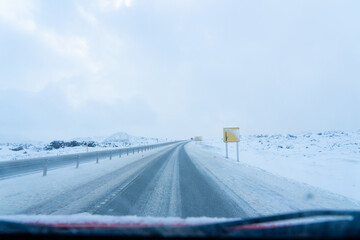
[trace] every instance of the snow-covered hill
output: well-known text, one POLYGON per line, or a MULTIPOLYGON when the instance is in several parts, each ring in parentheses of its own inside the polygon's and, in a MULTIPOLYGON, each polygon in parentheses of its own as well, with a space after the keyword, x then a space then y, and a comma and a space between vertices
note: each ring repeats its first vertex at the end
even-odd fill
POLYGON ((121 145, 140 144, 138 145, 157 143, 158 141, 158 139, 154 138, 149 138, 134 136, 128 134, 123 132, 119 132, 110 136, 103 140, 103 143, 116 143, 121 145))
POLYGON ((77 153, 89 151, 95 151, 105 149, 118 148, 143 145, 154 144, 165 141, 161 139, 133 136, 123 132, 118 132, 106 137, 94 137, 74 138, 68 141, 59 140, 55 140, 49 143, 37 142, 29 143, 28 141, 25 143, 0 143, 0 161, 4 161, 11 160, 31 158, 35 157, 46 156, 59 155, 71 153, 77 153))

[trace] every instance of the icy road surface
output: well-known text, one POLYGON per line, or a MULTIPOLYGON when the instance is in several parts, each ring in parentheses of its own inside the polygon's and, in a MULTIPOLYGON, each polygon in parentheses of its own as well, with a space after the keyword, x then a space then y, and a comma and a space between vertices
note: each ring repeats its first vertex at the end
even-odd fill
POLYGON ((152 150, 140 155, 136 155, 103 161, 99 164, 91 163, 85 163, 78 169, 67 167, 50 171, 47 177, 43 177, 39 174, 31 174, 14 178, 0 180, 0 215, 13 214, 50 214, 55 215, 74 214, 129 215, 163 217, 212 217, 243 218, 301 210, 320 209, 360 209, 359 203, 336 194, 268 173, 259 169, 244 165, 235 165, 218 157, 216 158, 193 143, 182 142, 152 150))

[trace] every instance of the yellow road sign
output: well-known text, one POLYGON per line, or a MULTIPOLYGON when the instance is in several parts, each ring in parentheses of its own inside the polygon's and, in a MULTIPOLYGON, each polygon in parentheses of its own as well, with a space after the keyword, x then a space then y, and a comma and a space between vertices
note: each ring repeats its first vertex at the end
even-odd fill
POLYGON ((239 128, 224 128, 224 142, 239 142, 239 128))
POLYGON ((202 137, 200 136, 196 136, 194 140, 197 141, 202 141, 202 137))

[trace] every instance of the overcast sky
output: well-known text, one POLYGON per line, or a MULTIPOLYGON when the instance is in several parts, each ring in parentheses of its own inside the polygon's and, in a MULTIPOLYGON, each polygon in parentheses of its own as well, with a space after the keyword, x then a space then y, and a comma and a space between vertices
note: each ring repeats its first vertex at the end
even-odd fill
POLYGON ((301 132, 315 130, 335 130, 354 131, 360 128, 360 1, 330 0, 319 1, 223 0, 100 0, 68 1, 0 0, 0 141, 68 139, 85 136, 106 136, 118 131, 123 131, 135 135, 151 137, 164 137, 180 139, 200 135, 206 138, 222 138, 222 127, 240 127, 242 134, 301 132))

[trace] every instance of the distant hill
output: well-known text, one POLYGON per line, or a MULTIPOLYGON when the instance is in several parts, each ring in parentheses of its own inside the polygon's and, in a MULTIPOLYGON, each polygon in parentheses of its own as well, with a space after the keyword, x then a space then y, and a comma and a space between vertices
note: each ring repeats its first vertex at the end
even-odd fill
POLYGON ((149 138, 131 135, 125 132, 118 132, 106 137, 97 136, 95 137, 75 138, 71 140, 80 141, 84 141, 86 142, 93 141, 99 145, 109 145, 114 144, 120 146, 136 145, 143 144, 150 144, 157 143, 159 139, 153 138, 149 138))
POLYGON ((150 138, 134 136, 128 134, 124 132, 118 132, 108 137, 101 142, 106 143, 111 143, 128 144, 134 145, 141 144, 147 144, 156 143, 157 141, 158 140, 154 138, 150 138))

